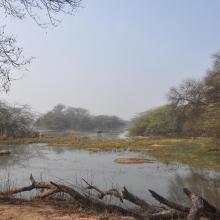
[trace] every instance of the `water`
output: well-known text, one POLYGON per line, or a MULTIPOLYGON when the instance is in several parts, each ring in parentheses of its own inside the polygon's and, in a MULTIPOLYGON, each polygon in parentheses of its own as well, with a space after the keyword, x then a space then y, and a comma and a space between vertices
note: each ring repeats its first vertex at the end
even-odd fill
POLYGON ((124 139, 129 137, 128 132, 126 130, 122 131, 109 131, 103 132, 100 134, 99 134, 96 132, 78 132, 70 130, 65 131, 61 131, 45 130, 39 130, 40 134, 42 134, 48 136, 64 136, 74 134, 78 136, 88 137, 94 139, 100 138, 111 139, 124 139))
POLYGON ((148 189, 151 189, 170 199, 186 204, 188 200, 181 190, 184 186, 208 198, 211 202, 219 207, 220 189, 220 173, 210 170, 203 170, 194 168, 179 164, 173 164, 167 165, 157 161, 147 164, 119 164, 112 162, 119 157, 144 157, 141 154, 132 152, 103 152, 93 153, 83 150, 77 150, 66 147, 50 147, 45 144, 32 144, 28 145, 10 146, 3 148, 12 151, 11 155, 0 157, 0 185, 3 187, 8 178, 12 184, 18 186, 30 185, 29 177, 31 172, 36 179, 50 180, 70 184, 81 183, 81 178, 88 180, 104 190, 114 187, 119 188, 126 186, 128 190, 135 194, 152 203, 157 204, 155 200, 148 194, 148 189))

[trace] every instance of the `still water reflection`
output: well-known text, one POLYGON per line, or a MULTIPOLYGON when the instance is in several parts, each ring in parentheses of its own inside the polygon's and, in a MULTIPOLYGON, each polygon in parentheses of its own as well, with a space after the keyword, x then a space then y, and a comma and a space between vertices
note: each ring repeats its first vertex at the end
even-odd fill
POLYGON ((182 187, 187 187, 208 198, 214 204, 220 207, 219 197, 220 195, 220 173, 209 170, 202 170, 178 164, 174 164, 166 165, 160 162, 155 161, 154 163, 147 164, 123 165, 112 162, 118 157, 135 157, 142 156, 138 153, 130 152, 105 152, 93 153, 83 150, 77 150, 66 147, 65 148, 57 147, 50 147, 45 144, 31 144, 29 145, 9 146, 4 148, 11 150, 12 154, 7 156, 0 157, 0 184, 3 187, 8 177, 14 185, 29 185, 29 176, 31 173, 37 178, 42 178, 45 180, 61 181, 64 183, 71 183, 75 185, 76 181, 80 182, 82 177, 104 189, 114 187, 121 187, 125 186, 132 192, 142 197, 151 203, 156 203, 147 190, 151 189, 175 201, 183 203, 189 202, 182 191, 182 187))

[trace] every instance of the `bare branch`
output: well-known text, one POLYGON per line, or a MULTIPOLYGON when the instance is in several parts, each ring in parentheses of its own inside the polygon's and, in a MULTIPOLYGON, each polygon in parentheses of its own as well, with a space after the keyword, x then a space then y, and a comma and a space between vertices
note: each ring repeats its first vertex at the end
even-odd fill
POLYGON ((42 26, 47 26, 49 23, 56 26, 57 22, 60 20, 56 18, 56 15, 63 13, 70 14, 74 14, 79 7, 81 7, 81 0, 0 0, 0 8, 4 9, 5 14, 14 17, 18 19, 23 19, 29 16, 30 17, 39 25, 42 26), (48 18, 49 22, 50 23, 46 22, 46 23, 41 21, 40 17, 44 17, 44 15, 48 18), (41 13, 43 12, 44 14, 41 13))
MULTIPOLYGON (((81 0, 0 0, 0 8, 6 16, 11 16, 17 19, 21 20, 27 17, 32 18, 38 25, 42 27, 46 27, 51 23, 54 27, 61 21, 55 17, 61 14, 74 14, 81 5, 81 0), (41 20, 45 20, 46 16, 46 22, 41 20)), ((25 58, 23 54, 23 48, 16 46, 16 40, 13 36, 9 36, 5 35, 4 26, 0 30, 0 91, 8 92, 13 79, 14 71, 19 70, 23 67, 30 63, 32 58, 25 58)))
POLYGON ((15 80, 12 78, 13 72, 11 71, 16 70, 21 70, 21 68, 30 63, 31 59, 26 59, 23 55, 23 51, 21 47, 16 46, 16 39, 11 36, 9 36, 5 35, 5 28, 3 27, 1 28, 0 29, 0 91, 3 91, 8 92, 12 80, 15 80))
POLYGON ((101 199, 105 198, 104 197, 108 195, 113 196, 120 199, 120 200, 123 204, 123 198, 120 192, 116 189, 112 189, 105 191, 103 191, 98 188, 97 187, 90 184, 84 179, 82 178, 83 181, 88 185, 87 189, 93 189, 99 193, 100 193, 100 196, 97 198, 101 199))
POLYGON ((220 211, 203 198, 193 193, 187 189, 184 189, 184 191, 189 198, 190 198, 192 202, 192 206, 190 209, 186 207, 177 204, 166 199, 155 192, 151 190, 150 191, 153 197, 168 207, 160 207, 151 205, 131 193, 124 187, 122 192, 117 191, 113 190, 103 191, 97 187, 90 184, 83 179, 83 181, 88 185, 87 189, 92 189, 99 193, 101 197, 96 198, 86 193, 82 193, 71 187, 51 182, 36 181, 32 175, 30 177, 31 185, 4 192, 0 192, 0 198, 5 198, 10 197, 16 194, 21 192, 30 191, 34 189, 44 189, 44 192, 42 192, 33 198, 45 198, 52 195, 56 193, 63 193, 67 194, 73 198, 74 202, 78 202, 81 207, 88 208, 98 211, 117 212, 121 214, 134 217, 138 219, 153 220, 185 219, 186 218, 189 220, 198 220, 202 217, 205 217, 211 220, 215 220, 220 219, 220 211), (106 203, 100 199, 107 195, 112 195, 118 198, 124 199, 129 201, 135 204, 141 208, 138 212, 131 209, 127 209, 116 205, 106 203), (122 197, 117 197, 120 195, 122 197))
POLYGON ((190 208, 177 204, 166 199, 160 195, 155 192, 156 191, 150 190, 148 191, 151 193, 152 197, 153 197, 161 203, 166 205, 171 208, 184 212, 188 213, 190 209, 190 208))

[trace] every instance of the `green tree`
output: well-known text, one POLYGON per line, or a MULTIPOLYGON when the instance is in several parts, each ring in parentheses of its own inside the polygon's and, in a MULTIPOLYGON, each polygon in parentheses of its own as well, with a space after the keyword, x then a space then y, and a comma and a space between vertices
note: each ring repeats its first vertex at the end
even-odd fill
POLYGON ((139 114, 137 117, 132 120, 132 125, 129 132, 134 135, 167 135, 173 134, 191 137, 196 136, 211 136, 216 138, 220 138, 220 65, 220 52, 214 56, 214 60, 212 68, 208 72, 206 76, 200 80, 192 80, 194 79, 184 80, 180 85, 170 88, 168 95, 168 101, 169 105, 139 114))
POLYGON ((209 104, 206 108, 201 117, 200 124, 201 128, 203 131, 203 135, 211 137, 219 138, 220 136, 220 105, 218 104, 209 104))
POLYGON ((205 80, 206 90, 206 99, 207 103, 220 103, 220 53, 214 55, 214 61, 212 69, 208 71, 207 76, 206 75, 204 82, 205 80))
POLYGON ((129 128, 129 132, 131 135, 152 136, 158 135, 161 136, 168 136, 177 135, 178 130, 177 123, 173 110, 173 107, 170 105, 166 105, 140 114, 132 120, 130 130, 129 128))
POLYGON ((105 130, 107 131, 119 129, 125 126, 126 125, 125 121, 124 121, 119 118, 115 116, 109 116, 103 115, 95 116, 91 115, 87 109, 81 108, 67 107, 63 105, 59 104, 59 105, 55 106, 52 110, 38 118, 38 119, 35 124, 36 127, 57 130, 67 130, 69 129, 77 131, 90 131, 105 130))

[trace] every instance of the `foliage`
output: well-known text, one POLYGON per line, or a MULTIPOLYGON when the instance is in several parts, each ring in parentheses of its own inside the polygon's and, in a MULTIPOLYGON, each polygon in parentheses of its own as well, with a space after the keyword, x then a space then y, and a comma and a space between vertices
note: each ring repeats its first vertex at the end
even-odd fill
POLYGON ((219 138, 220 136, 220 65, 220 53, 215 55, 212 69, 208 71, 206 76, 200 80, 184 80, 179 86, 171 88, 168 94, 168 99, 169 105, 163 106, 141 114, 132 120, 132 125, 129 130, 131 135, 142 135, 146 136, 155 135, 169 136, 172 134, 191 137, 200 136, 209 136, 219 138))
POLYGON ((220 103, 220 53, 219 53, 215 55, 214 56, 214 63, 212 69, 208 71, 208 73, 206 77, 205 78, 205 83, 207 88, 206 96, 207 102, 218 103, 220 103))
POLYGON ((132 120, 132 126, 129 130, 130 134, 133 135, 142 135, 146 136, 161 135, 173 135, 178 130, 176 121, 172 106, 166 105, 168 106, 164 106, 145 112, 140 114, 132 120))
POLYGON ((45 136, 34 138, 13 139, 0 141, 0 144, 8 145, 15 144, 47 143, 51 146, 59 146, 61 147, 66 146, 78 149, 86 149, 92 152, 103 151, 135 151, 145 153, 149 156, 151 155, 158 159, 167 163, 176 162, 187 164, 204 168, 212 168, 220 171, 220 151, 215 148, 215 144, 211 138, 164 138, 152 137, 148 138, 142 137, 137 137, 125 139, 106 139, 102 138, 92 139, 85 137, 80 137, 70 135, 72 136, 45 136))
POLYGON ((200 124, 203 131, 202 130, 203 135, 213 137, 219 138, 220 136, 220 104, 209 104, 205 109, 201 117, 201 121, 200 124))
POLYGON ((81 108, 66 107, 66 106, 59 104, 56 106, 50 111, 44 115, 43 115, 36 121, 35 125, 36 127, 49 129, 56 130, 67 130, 69 129, 79 131, 86 131, 99 130, 103 131, 116 130, 121 128, 125 126, 127 124, 123 120, 115 116, 108 116, 104 115, 94 116, 90 114, 88 110, 81 108))

